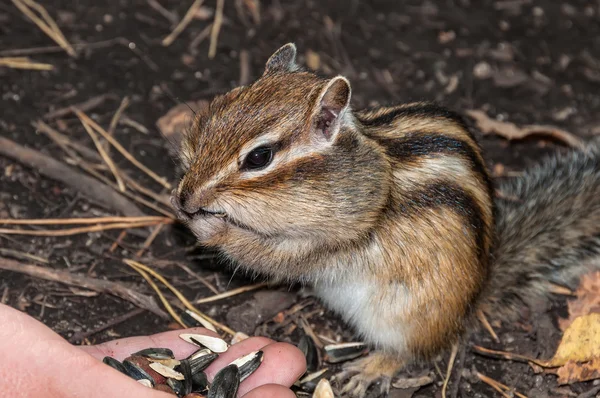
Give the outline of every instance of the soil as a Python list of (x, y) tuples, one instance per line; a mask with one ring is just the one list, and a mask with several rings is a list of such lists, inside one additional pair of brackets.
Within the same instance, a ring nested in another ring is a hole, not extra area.
[[(173, 28), (172, 23), (145, 0), (76, 1), (40, 1), (56, 19), (66, 38), (77, 46), (78, 58), (69, 57), (9, 2), (0, 3), (0, 57), (16, 54), (13, 50), (39, 48), (28, 55), (35, 61), (52, 64), (54, 71), (34, 71), (0, 67), (0, 135), (63, 161), (66, 157), (59, 147), (30, 125), (48, 112), (104, 95), (106, 100), (86, 112), (106, 128), (123, 97), (131, 98), (125, 116), (149, 129), (145, 134), (130, 123), (118, 125), (114, 136), (142, 163), (174, 182), (179, 170), (156, 126), (157, 119), (178, 103), (205, 100), (238, 85), (242, 74), (239, 54), (247, 54), (250, 80), (260, 76), (266, 58), (282, 44), (294, 40), (300, 52), (299, 61), (319, 69), (324, 75), (345, 74), (353, 84), (353, 107), (423, 100), (437, 101), (458, 111), (481, 109), (498, 119), (522, 124), (552, 124), (586, 139), (600, 132), (600, 1), (511, 0), (375, 1), (248, 0), (226, 1), (215, 59), (208, 59), (209, 39), (191, 45), (213, 20), (215, 0), (206, 0), (196, 18), (168, 48), (160, 42)], [(516, 323), (492, 322), (501, 340), (496, 344), (485, 331), (477, 331), (461, 349), (448, 390), (463, 397), (486, 397), (498, 394), (474, 375), (479, 371), (530, 397), (576, 396), (594, 388), (590, 382), (558, 387), (553, 375), (535, 374), (529, 365), (482, 357), (473, 353), (472, 344), (535, 356), (551, 356), (560, 337), (556, 319), (565, 315), (565, 299), (557, 296)], [(101, 327), (137, 308), (122, 299), (0, 270), (0, 295), (5, 304), (21, 309), (77, 344), (91, 344), (125, 336), (155, 333), (177, 326), (146, 311), (107, 328)], [(145, 239), (128, 232), (113, 252), (109, 250), (121, 232), (115, 230), (64, 237), (35, 237), (0, 234), (0, 255), (31, 263), (22, 252), (48, 260), (43, 266), (125, 283), (139, 292), (154, 294), (143, 279), (120, 261), (135, 256)], [(235, 323), (238, 329), (296, 343), (301, 335), (298, 323), (301, 314), (318, 333), (342, 341), (353, 341), (352, 332), (304, 292), (283, 287), (271, 300), (266, 292), (251, 292), (198, 307), (220, 321)], [(68, 186), (49, 179), (11, 159), (0, 157), (0, 218), (44, 218), (89, 217), (115, 214)], [(140, 261), (153, 265), (190, 299), (213, 295), (207, 287), (175, 265), (182, 262), (222, 292), (254, 282), (235, 273), (209, 253), (193, 248), (193, 239), (181, 226), (165, 227)], [(566, 150), (563, 144), (540, 137), (511, 142), (495, 136), (480, 137), (496, 178), (510, 178), (547, 152)], [(45, 121), (77, 142), (94, 149), (93, 143), (73, 113)], [(409, 370), (414, 376), (431, 370), (436, 382), (419, 390), (392, 390), (392, 397), (441, 397), (441, 378), (430, 363)], [(139, 183), (167, 196), (167, 192), (112, 151), (117, 166), (130, 172)], [(179, 21), (192, 1), (164, 0), (159, 2)], [(305, 304), (299, 311), (279, 313), (297, 302)], [(252, 8), (259, 4), (260, 22), (253, 19)], [(445, 372), (447, 355), (435, 364)]]

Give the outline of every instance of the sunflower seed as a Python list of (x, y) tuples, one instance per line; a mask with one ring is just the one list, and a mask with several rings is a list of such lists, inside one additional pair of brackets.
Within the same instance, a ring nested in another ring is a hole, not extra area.
[(353, 359), (365, 354), (367, 352), (367, 348), (365, 344), (361, 342), (355, 342), (353, 343), (348, 343), (328, 345), (324, 347), (326, 354), (326, 361), (332, 363), (337, 363), (342, 362)]
[(328, 380), (326, 379), (321, 379), (317, 385), (314, 392), (313, 397), (314, 398), (335, 398), (332, 388)]
[(153, 384), (150, 380), (146, 379), (138, 379), (137, 382), (147, 387), (152, 388), (153, 388)]
[(124, 374), (129, 375), (126, 369), (121, 362), (111, 357), (108, 357), (108, 356), (103, 358), (103, 363), (104, 363), (119, 371)]
[(150, 381), (153, 387), (155, 383), (153, 378), (144, 370), (140, 367), (133, 363), (128, 360), (124, 360), (122, 364), (125, 368), (129, 376), (136, 380), (146, 379)]
[(174, 359), (173, 351), (167, 348), (147, 348), (130, 355), (135, 357), (136, 355), (145, 357), (153, 360), (157, 360)]
[(166, 383), (178, 396), (182, 396), (184, 391), (184, 383), (178, 380), (168, 378), (166, 382)]
[(189, 355), (186, 359), (190, 361), (203, 357), (209, 354), (213, 353), (210, 349), (206, 348), (201, 348)]
[(187, 359), (190, 365), (192, 375), (201, 371), (207, 368), (219, 355), (205, 348), (197, 351), (189, 357)]
[(183, 374), (180, 373), (169, 367), (157, 362), (149, 363), (149, 367), (161, 375), (167, 378), (169, 378), (177, 380), (183, 380), (184, 378)]
[(240, 382), (244, 380), (252, 374), (259, 367), (262, 362), (263, 358), (263, 351), (256, 351), (248, 354), (233, 361), (230, 365), (235, 365), (239, 368), (240, 378)]
[(192, 377), (191, 368), (188, 360), (182, 360), (178, 368), (178, 371), (183, 374), (184, 378), (183, 387), (183, 394), (181, 395), (186, 395), (190, 393), (192, 390)]
[(240, 372), (238, 366), (234, 365), (229, 365), (222, 369), (216, 374), (208, 394), (208, 398), (234, 398), (236, 397), (240, 382)]
[(200, 347), (205, 347), (216, 353), (222, 353), (228, 350), (228, 344), (223, 340), (219, 338), (207, 336), (199, 334), (182, 334), (178, 336), (185, 341)]
[(207, 392), (209, 388), (209, 384), (207, 376), (204, 372), (199, 372), (192, 375), (192, 391), (198, 393), (205, 393)]
[(297, 384), (304, 390), (310, 392), (314, 391), (319, 381), (328, 375), (329, 368), (325, 368), (321, 370), (307, 375), (300, 380)]
[(303, 353), (306, 359), (307, 365), (307, 370), (310, 372), (316, 371), (320, 367), (320, 363), (319, 352), (315, 343), (313, 339), (307, 335), (303, 335), (299, 342), (298, 347)]

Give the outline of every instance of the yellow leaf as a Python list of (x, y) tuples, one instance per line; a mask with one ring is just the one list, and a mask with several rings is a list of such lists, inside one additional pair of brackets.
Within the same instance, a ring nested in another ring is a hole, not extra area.
[(586, 363), (577, 363), (573, 361), (569, 361), (564, 365), (556, 370), (555, 372), (558, 376), (558, 381), (559, 385), (581, 382), (600, 378), (600, 358), (596, 358), (591, 361)]
[(580, 362), (588, 362), (595, 358), (600, 357), (600, 314), (593, 313), (575, 319), (565, 332), (557, 350), (553, 358), (548, 361), (534, 361), (538, 364), (545, 367), (556, 367), (564, 365), (569, 361)]

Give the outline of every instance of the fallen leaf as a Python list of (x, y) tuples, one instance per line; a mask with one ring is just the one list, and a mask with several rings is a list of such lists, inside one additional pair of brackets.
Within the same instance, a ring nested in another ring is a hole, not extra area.
[(559, 375), (558, 384), (564, 384), (600, 378), (600, 314), (594, 313), (575, 318), (564, 334), (553, 358), (546, 360), (537, 359), (511, 352), (493, 350), (475, 345), (473, 347), (476, 352), (492, 357), (506, 359), (521, 362), (529, 362), (536, 374), (544, 368), (545, 372)]
[(190, 128), (194, 119), (194, 113), (203, 108), (208, 107), (208, 102), (204, 100), (194, 102), (193, 101), (182, 103), (172, 108), (156, 122), (157, 127), (167, 140), (171, 142), (173, 147), (178, 148), (184, 133), (186, 131)]
[(587, 362), (595, 359), (600, 358), (600, 314), (595, 313), (582, 316), (574, 320), (564, 333), (558, 348), (553, 358), (547, 361), (532, 360), (539, 365), (546, 367), (556, 367), (565, 365), (569, 361), (580, 362)]
[(521, 128), (517, 127), (514, 123), (498, 121), (488, 117), (486, 113), (480, 110), (467, 110), (466, 114), (475, 120), (478, 128), (485, 134), (493, 133), (510, 140), (522, 139), (534, 135), (548, 136), (560, 141), (572, 147), (583, 149), (586, 147), (583, 140), (567, 131), (558, 128), (553, 126), (543, 125), (528, 125)]
[(592, 313), (600, 313), (600, 271), (596, 271), (585, 275), (581, 278), (579, 286), (575, 292), (576, 299), (569, 300), (567, 304), (569, 316), (567, 319), (559, 319), (559, 327), (563, 331), (578, 317)]
[(564, 365), (556, 370), (557, 380), (559, 385), (568, 384), (592, 380), (600, 378), (600, 358), (594, 358), (593, 360), (585, 363), (578, 363), (574, 361), (569, 361)]

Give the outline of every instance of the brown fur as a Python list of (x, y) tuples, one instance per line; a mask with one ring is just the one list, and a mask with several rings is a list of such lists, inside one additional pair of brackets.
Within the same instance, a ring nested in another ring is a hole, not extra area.
[[(544, 282), (555, 272), (557, 281), (576, 274), (563, 268), (600, 251), (600, 191), (597, 155), (576, 155), (547, 165), (516, 183), (502, 187), (509, 196), (517, 196), (525, 202), (499, 202), (499, 225), (495, 230), (492, 188), (479, 147), (459, 115), (426, 102), (352, 113), (348, 105), (351, 87), (345, 78), (323, 79), (302, 70), (294, 63), (295, 47), (285, 46), (272, 56), (261, 79), (215, 99), (207, 111), (197, 116), (194, 127), (183, 143), (182, 153), (187, 170), (174, 196), (174, 205), (202, 244), (219, 248), (225, 256), (244, 268), (280, 280), (310, 282), (324, 302), (344, 317), (366, 340), (381, 350), (353, 383), (362, 391), (380, 374), (388, 375), (411, 360), (432, 358), (460, 338), (477, 305), (515, 307), (521, 287), (531, 294), (544, 291)], [(246, 153), (264, 144), (274, 149), (273, 161), (263, 169), (251, 172), (241, 167)], [(571, 171), (578, 182), (570, 182), (574, 187), (564, 188)], [(547, 190), (558, 196), (564, 203), (553, 203)], [(556, 256), (561, 264), (547, 266)], [(529, 269), (523, 264), (537, 264)]]

